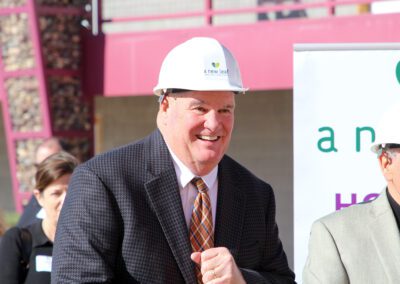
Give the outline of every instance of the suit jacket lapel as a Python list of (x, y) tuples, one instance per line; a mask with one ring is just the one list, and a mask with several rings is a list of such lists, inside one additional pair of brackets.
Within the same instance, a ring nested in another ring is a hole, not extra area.
[(218, 175), (218, 194), (215, 233), (215, 246), (223, 246), (229, 249), (234, 257), (236, 257), (237, 251), (241, 238), (245, 212), (246, 201), (245, 194), (240, 189), (240, 184), (234, 184), (233, 181), (238, 179), (233, 178), (234, 172), (229, 167), (225, 157), (220, 163)]
[(186, 283), (195, 283), (196, 281), (194, 270), (194, 265), (190, 258), (191, 250), (188, 231), (184, 217), (178, 184), (176, 179), (176, 175), (170, 155), (160, 133), (157, 130), (151, 137), (151, 142), (148, 150), (150, 157), (148, 168), (151, 173), (151, 176), (145, 186), (149, 199), (159, 221), (172, 252), (184, 278)]
[(368, 226), (370, 230), (372, 241), (377, 252), (377, 255), (388, 278), (394, 283), (400, 279), (400, 273), (399, 269), (400, 259), (400, 239), (399, 230), (394, 215), (387, 198), (386, 191), (385, 189), (374, 203), (373, 201), (371, 212), (373, 213), (373, 219)]

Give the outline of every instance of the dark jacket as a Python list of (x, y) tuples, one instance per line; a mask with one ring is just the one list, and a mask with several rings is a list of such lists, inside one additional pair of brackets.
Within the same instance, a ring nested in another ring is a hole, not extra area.
[[(145, 139), (98, 156), (83, 164), (75, 170), (59, 221), (54, 251), (52, 283), (196, 283), (194, 264), (190, 259), (191, 249), (188, 230), (184, 217), (178, 184), (171, 156), (159, 131), (155, 132)], [(248, 283), (294, 283), (294, 275), (288, 266), (285, 254), (278, 236), (278, 230), (275, 220), (275, 202), (273, 192), (270, 186), (256, 177), (226, 155), (219, 164), (218, 181), (218, 194), (215, 233), (215, 246), (223, 246), (230, 250)]]
[(45, 284), (50, 283), (51, 265), (52, 252), (53, 248), (53, 243), (47, 238), (42, 229), (42, 221), (39, 221), (25, 228), (13, 227), (6, 232), (0, 244), (0, 284), (16, 284), (20, 283), (31, 284)]

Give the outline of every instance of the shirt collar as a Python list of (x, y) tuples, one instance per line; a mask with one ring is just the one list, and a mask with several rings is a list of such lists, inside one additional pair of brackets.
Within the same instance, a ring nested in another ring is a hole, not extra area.
[[(167, 145), (169, 151), (172, 157), (173, 162), (180, 190), (181, 190), (187, 186), (190, 182), (196, 175), (192, 173), (190, 169), (177, 157)], [(214, 185), (217, 179), (218, 171), (218, 165), (211, 170), (211, 172), (206, 175), (202, 176), (201, 177), (207, 186), (208, 188), (212, 188)]]
[(400, 228), (400, 206), (394, 199), (391, 195), (388, 189), (386, 189), (387, 191), (387, 195), (389, 203), (393, 211), (398, 227)]
[(47, 237), (44, 232), (42, 228), (42, 222), (44, 221), (38, 221), (28, 227), (29, 231), (30, 230), (33, 237), (32, 238), (32, 246), (35, 247), (39, 247), (47, 244), (48, 243), (52, 243)]

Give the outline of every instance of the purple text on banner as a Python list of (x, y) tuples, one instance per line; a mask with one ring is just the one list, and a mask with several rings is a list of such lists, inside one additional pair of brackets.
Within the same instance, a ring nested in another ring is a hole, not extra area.
[(339, 209), (345, 208), (351, 205), (361, 202), (367, 202), (372, 200), (376, 198), (379, 194), (377, 193), (373, 193), (367, 194), (363, 199), (362, 197), (361, 201), (357, 201), (357, 193), (352, 193), (350, 194), (351, 198), (350, 197), (351, 201), (346, 203), (341, 200), (345, 199), (343, 197), (348, 194), (346, 194), (336, 193), (336, 210), (341, 210)]

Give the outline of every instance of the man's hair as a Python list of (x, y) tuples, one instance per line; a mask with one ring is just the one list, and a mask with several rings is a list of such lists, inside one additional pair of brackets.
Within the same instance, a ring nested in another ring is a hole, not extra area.
[(64, 147), (61, 141), (56, 137), (52, 137), (45, 139), (36, 149), (36, 153), (39, 149), (44, 148), (48, 148), (46, 147), (53, 148), (59, 148), (62, 150), (64, 150)]
[(36, 184), (35, 188), (41, 192), (43, 192), (46, 187), (56, 180), (67, 174), (72, 174), (74, 170), (78, 164), (78, 160), (67, 152), (61, 151), (50, 156), (38, 165), (36, 176), (35, 175)]
[(35, 161), (34, 165), (37, 167), (39, 163), (40, 163), (46, 158), (52, 154), (65, 150), (61, 142), (58, 138), (54, 137), (51, 137), (46, 139), (36, 148), (35, 155)]

